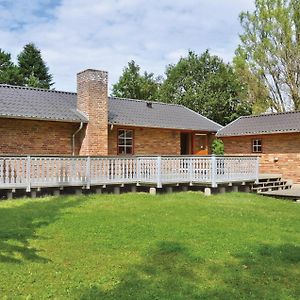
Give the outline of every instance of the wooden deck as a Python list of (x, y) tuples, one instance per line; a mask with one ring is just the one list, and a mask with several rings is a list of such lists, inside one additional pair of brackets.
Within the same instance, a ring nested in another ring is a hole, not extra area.
[(14, 193), (17, 190), (25, 190), (28, 192), (49, 188), (55, 188), (78, 187), (84, 189), (89, 189), (92, 187), (104, 187), (108, 185), (123, 186), (125, 185), (150, 186), (161, 188), (165, 185), (177, 185), (181, 184), (196, 185), (201, 185), (213, 187), (224, 184), (229, 185), (236, 182), (244, 183), (257, 181), (259, 174), (259, 166), (257, 157), (199, 156), (167, 156), (137, 157), (65, 157), (21, 156), (9, 157), (11, 156), (2, 156), (0, 159), (0, 190), (7, 190)]

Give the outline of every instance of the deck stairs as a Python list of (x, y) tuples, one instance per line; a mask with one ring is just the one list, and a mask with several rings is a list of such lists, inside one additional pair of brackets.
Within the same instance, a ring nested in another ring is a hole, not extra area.
[(257, 193), (272, 192), (272, 191), (287, 190), (292, 188), (293, 182), (290, 180), (286, 180), (282, 179), (282, 175), (280, 174), (261, 174), (258, 181), (252, 185), (252, 191)]

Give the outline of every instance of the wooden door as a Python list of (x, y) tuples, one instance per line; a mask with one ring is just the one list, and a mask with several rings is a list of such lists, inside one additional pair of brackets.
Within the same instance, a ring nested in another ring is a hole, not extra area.
[(207, 134), (196, 134), (198, 133), (194, 134), (194, 137), (193, 142), (194, 140), (193, 147), (193, 153), (196, 155), (208, 155), (208, 138)]

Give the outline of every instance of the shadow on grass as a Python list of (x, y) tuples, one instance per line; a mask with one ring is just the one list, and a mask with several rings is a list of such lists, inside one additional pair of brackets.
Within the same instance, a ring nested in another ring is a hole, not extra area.
[(47, 200), (33, 201), (35, 202), (24, 201), (24, 204), (11, 207), (0, 208), (0, 262), (13, 263), (20, 263), (25, 260), (43, 263), (47, 262), (49, 260), (39, 255), (40, 250), (32, 247), (31, 248), (29, 240), (36, 239), (42, 239), (43, 237), (37, 235), (36, 231), (40, 228), (48, 225), (56, 221), (62, 214), (62, 210), (66, 208), (78, 205), (83, 200), (77, 199), (72, 201), (67, 198), (60, 197)]
[(107, 291), (101, 291), (98, 287), (94, 286), (84, 291), (79, 298), (80, 300), (93, 299), (120, 299), (124, 300), (129, 299), (197, 299), (197, 285), (200, 279), (195, 273), (193, 269), (200, 266), (204, 262), (202, 258), (193, 257), (185, 247), (178, 243), (165, 241), (159, 243), (155, 249), (152, 249), (141, 264), (130, 266), (114, 289)]
[(162, 242), (147, 256), (141, 264), (130, 266), (113, 289), (105, 292), (95, 285), (83, 291), (79, 299), (83, 300), (94, 299), (140, 299), (236, 299), (300, 299), (300, 288), (298, 282), (300, 271), (300, 247), (289, 244), (284, 244), (280, 246), (260, 245), (254, 253), (242, 253), (232, 258), (234, 262), (222, 264), (193, 257), (187, 249), (177, 243), (169, 242)]

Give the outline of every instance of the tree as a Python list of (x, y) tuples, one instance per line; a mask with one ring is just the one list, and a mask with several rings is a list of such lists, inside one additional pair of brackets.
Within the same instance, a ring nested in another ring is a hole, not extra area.
[(14, 65), (14, 64), (11, 60), (11, 55), (1, 49), (0, 50), (0, 82), (1, 84), (22, 85), (23, 83), (23, 78), (19, 71), (18, 67)]
[(166, 78), (161, 87), (160, 98), (165, 102), (169, 102), (181, 104), (223, 125), (225, 125), (242, 115), (247, 115), (251, 113), (251, 106), (247, 101), (241, 100), (240, 96), (244, 93), (244, 89), (233, 69), (229, 64), (225, 64), (219, 57), (210, 55), (208, 50), (200, 56), (189, 50), (188, 56), (180, 59), (176, 65), (168, 65), (166, 72)]
[(34, 81), (35, 88), (36, 87), (48, 89), (54, 84), (52, 81), (53, 76), (49, 72), (49, 70), (42, 58), (40, 50), (32, 43), (31, 43), (24, 46), (23, 50), (18, 56), (18, 65), (20, 72), (24, 78), (25, 84), (30, 86)]
[(241, 93), (240, 98), (251, 103), (252, 109), (252, 114), (260, 114), (266, 112), (272, 105), (272, 100), (269, 95), (268, 89), (262, 81), (252, 73), (245, 61), (242, 57), (236, 56), (233, 60), (234, 69), (236, 74), (243, 85), (245, 90)]
[(112, 96), (119, 97), (137, 99), (151, 100), (153, 101), (157, 100), (160, 82), (160, 78), (154, 78), (154, 74), (145, 72), (141, 76), (140, 71), (140, 67), (133, 60), (127, 64), (129, 65), (123, 69), (123, 72), (119, 79), (117, 83), (113, 85), (112, 90)]
[[(242, 66), (242, 70), (249, 70), (251, 76), (254, 82), (258, 83), (260, 86), (256, 84), (248, 86), (250, 93), (255, 95), (258, 90), (267, 92), (263, 92), (262, 99), (273, 110), (279, 112), (285, 111), (291, 109), (300, 110), (300, 0), (255, 0), (256, 9), (253, 13), (247, 12), (243, 12), (240, 16), (241, 24), (243, 28), (243, 33), (240, 37), (241, 42), (236, 52), (236, 58), (239, 62), (239, 66)], [(243, 78), (247, 81), (247, 76)]]
[(27, 81), (27, 85), (31, 87), (37, 88), (41, 87), (41, 83), (39, 79), (32, 74), (31, 74)]

